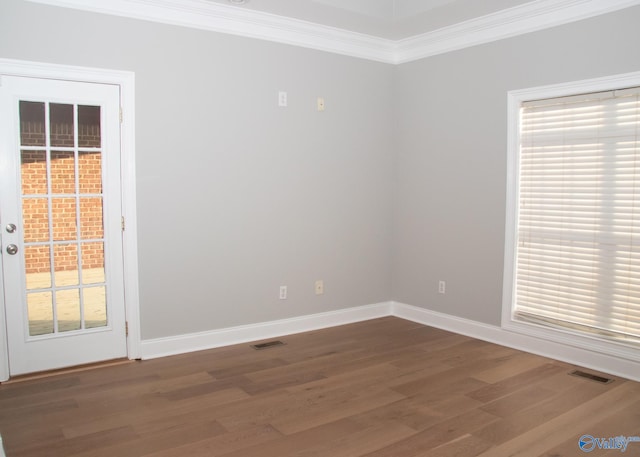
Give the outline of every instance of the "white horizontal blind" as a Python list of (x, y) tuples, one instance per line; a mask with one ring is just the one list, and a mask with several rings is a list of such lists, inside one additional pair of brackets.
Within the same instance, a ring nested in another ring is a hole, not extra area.
[(640, 87), (622, 90), (527, 102), (521, 105), (519, 176), (519, 200), (514, 311), (517, 319), (563, 327), (635, 343), (640, 341)]

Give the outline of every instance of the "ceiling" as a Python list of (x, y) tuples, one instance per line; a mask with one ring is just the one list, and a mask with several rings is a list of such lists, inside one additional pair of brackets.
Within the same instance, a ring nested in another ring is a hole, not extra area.
[(245, 0), (245, 4), (235, 5), (228, 0), (205, 0), (211, 2), (226, 5), (231, 5), (236, 8), (268, 13), (328, 26), (391, 40), (398, 40), (433, 31), (528, 3), (537, 3), (531, 0)]

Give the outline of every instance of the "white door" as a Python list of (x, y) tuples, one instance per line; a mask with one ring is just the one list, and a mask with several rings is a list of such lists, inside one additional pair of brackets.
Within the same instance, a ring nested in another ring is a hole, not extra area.
[(119, 86), (32, 78), (3, 76), (0, 87), (0, 228), (3, 303), (5, 307), (10, 374), (15, 375), (125, 357), (127, 352), (125, 322), (121, 212), (120, 151), (120, 100)]

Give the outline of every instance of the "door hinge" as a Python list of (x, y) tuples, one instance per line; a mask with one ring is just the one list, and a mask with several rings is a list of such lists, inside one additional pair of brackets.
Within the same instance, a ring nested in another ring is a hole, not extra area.
[(121, 216), (121, 230), (124, 231), (125, 231), (125, 217), (123, 216)]
[(125, 321), (125, 336), (127, 336), (128, 338), (129, 332), (128, 325), (128, 321)]
[(119, 107), (119, 115), (120, 123), (124, 122), (123, 121), (123, 112), (122, 107)]

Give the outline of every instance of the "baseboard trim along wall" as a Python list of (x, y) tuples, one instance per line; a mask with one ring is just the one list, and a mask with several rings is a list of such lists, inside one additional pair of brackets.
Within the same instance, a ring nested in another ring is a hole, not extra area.
[(531, 353), (640, 382), (640, 364), (633, 361), (595, 352), (505, 330), (499, 327), (432, 311), (427, 309), (391, 301), (376, 304), (286, 319), (203, 332), (141, 341), (142, 359), (149, 359), (250, 342), (369, 320), (382, 317), (393, 316), (415, 322)]
[(188, 334), (142, 341), (142, 359), (148, 359), (244, 343), (337, 326), (388, 316), (392, 305), (388, 302), (381, 303), (279, 320)]
[(408, 320), (486, 341), (587, 368), (622, 377), (636, 381), (640, 381), (640, 363), (614, 356), (583, 349), (502, 329), (501, 327), (489, 325), (409, 305), (392, 302), (390, 315)]

